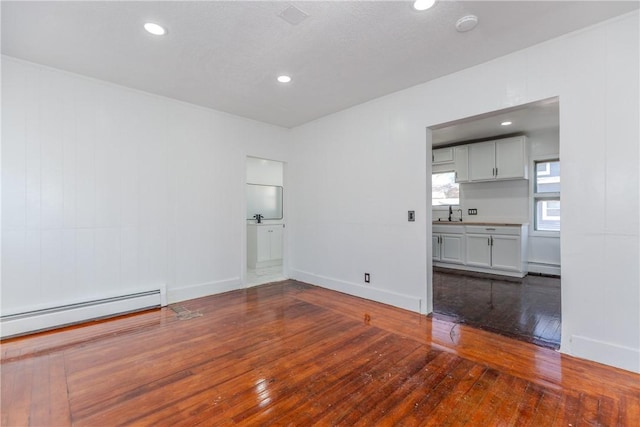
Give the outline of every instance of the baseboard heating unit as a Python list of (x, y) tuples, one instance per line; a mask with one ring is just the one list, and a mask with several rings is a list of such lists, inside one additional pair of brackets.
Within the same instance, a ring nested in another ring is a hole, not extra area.
[(165, 288), (90, 301), (8, 315), (0, 316), (0, 335), (2, 339), (51, 329), (87, 321), (155, 308), (167, 305)]

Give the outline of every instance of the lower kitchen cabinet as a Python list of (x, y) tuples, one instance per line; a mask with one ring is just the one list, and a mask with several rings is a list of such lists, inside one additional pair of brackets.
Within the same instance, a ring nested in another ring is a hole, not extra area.
[(496, 234), (492, 235), (480, 234), (467, 234), (467, 265), (485, 268), (489, 268), (503, 270), (520, 271), (522, 267), (520, 244), (520, 236), (504, 236)]
[[(524, 277), (527, 273), (527, 247), (528, 225), (499, 226), (475, 225), (462, 226), (458, 225), (434, 225), (432, 240), (434, 265), (438, 266), (517, 277)], [(450, 227), (454, 228), (457, 233), (444, 233)], [(458, 233), (462, 228), (462, 234)]]
[(464, 262), (464, 234), (432, 234), (433, 256), (434, 261), (463, 264)]
[(466, 236), (467, 244), (466, 265), (487, 268), (491, 268), (491, 253), (490, 236), (474, 234), (467, 234)]

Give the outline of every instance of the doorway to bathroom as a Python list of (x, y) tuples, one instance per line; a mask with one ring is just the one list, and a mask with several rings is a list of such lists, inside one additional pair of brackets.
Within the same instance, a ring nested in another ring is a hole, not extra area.
[(246, 164), (246, 233), (247, 239), (246, 250), (247, 286), (253, 286), (282, 280), (286, 278), (283, 271), (285, 222), (284, 209), (284, 162), (254, 157), (247, 157)]

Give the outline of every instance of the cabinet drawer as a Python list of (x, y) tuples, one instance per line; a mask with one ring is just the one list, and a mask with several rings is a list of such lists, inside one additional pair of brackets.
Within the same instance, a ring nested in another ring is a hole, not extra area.
[(435, 225), (435, 223), (432, 227), (432, 232), (434, 233), (447, 234), (464, 234), (465, 232), (465, 227), (461, 225)]
[(504, 235), (521, 235), (521, 227), (491, 226), (466, 226), (466, 233), (479, 234)]

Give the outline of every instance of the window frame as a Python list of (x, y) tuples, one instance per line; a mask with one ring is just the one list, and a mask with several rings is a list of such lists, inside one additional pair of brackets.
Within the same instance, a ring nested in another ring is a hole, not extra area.
[[(531, 225), (529, 235), (540, 237), (559, 237), (562, 227), (558, 231), (554, 230), (538, 230), (537, 201), (557, 201), (561, 202), (561, 191), (555, 192), (546, 192), (538, 193), (536, 192), (537, 174), (537, 164), (547, 162), (561, 162), (559, 154), (549, 154), (551, 155), (537, 156), (532, 158), (530, 167), (531, 172), (530, 187), (530, 207), (529, 211), (531, 216), (530, 221)], [(562, 221), (562, 215), (560, 217)]]

